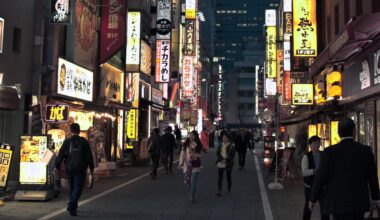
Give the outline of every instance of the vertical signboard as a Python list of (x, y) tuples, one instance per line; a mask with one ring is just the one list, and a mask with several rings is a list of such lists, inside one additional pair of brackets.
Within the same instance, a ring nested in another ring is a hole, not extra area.
[(132, 76), (132, 85), (131, 93), (132, 91), (131, 97), (132, 107), (134, 108), (138, 108), (139, 106), (139, 87), (140, 77), (140, 73), (133, 73)]
[(195, 56), (196, 50), (196, 43), (195, 24), (195, 20), (186, 20), (185, 25), (185, 46), (184, 55), (187, 56)]
[(156, 24), (157, 32), (156, 38), (162, 40), (167, 40), (171, 39), (171, 31), (172, 27), (171, 16), (172, 9), (171, 0), (157, 0), (157, 20)]
[(271, 27), (266, 27), (267, 31), (266, 42), (266, 53), (267, 77), (270, 78), (275, 78), (276, 76), (277, 67), (275, 66), (277, 65), (276, 60), (277, 53), (276, 42), (276, 27), (274, 26), (269, 26)]
[(339, 121), (331, 121), (330, 124), (330, 143), (331, 145), (338, 144), (340, 141), (340, 137), (338, 133), (338, 127)]
[(196, 19), (196, 0), (186, 0), (186, 4), (185, 17), (187, 19)]
[(67, 24), (71, 23), (71, 7), (70, 0), (51, 0), (50, 3), (50, 23), (55, 24)]
[(126, 4), (125, 0), (103, 0), (101, 5), (106, 5), (102, 9), (101, 23), (100, 40), (100, 46), (99, 63), (103, 63), (112, 56), (124, 45), (125, 41), (124, 35), (126, 26), (125, 24), (126, 8)]
[(189, 56), (184, 56), (183, 59), (183, 66), (182, 85), (182, 97), (185, 98), (189, 98), (192, 96), (193, 92), (193, 90), (192, 92), (194, 81), (193, 83), (194, 68), (193, 61), (193, 57)]
[(316, 11), (316, 0), (293, 0), (293, 53), (295, 57), (317, 57), (317, 34)]
[(109, 100), (110, 99), (115, 102), (123, 103), (124, 101), (123, 96), (124, 98), (124, 73), (120, 69), (113, 67), (113, 66), (106, 63), (101, 66), (101, 75), (100, 94), (100, 98), (108, 99)]
[(284, 44), (284, 49), (283, 47), (284, 53), (284, 67), (283, 65), (284, 71), (291, 71), (291, 45), (290, 41), (284, 41), (283, 46)]
[(6, 187), (11, 163), (13, 151), (13, 148), (9, 145), (0, 145), (0, 187)]
[(265, 10), (265, 25), (268, 26), (276, 26), (276, 10), (272, 9), (267, 9), (269, 10)]
[(162, 83), (166, 83), (170, 82), (170, 58), (171, 52), (170, 47), (171, 45), (170, 40), (157, 40), (156, 43), (156, 65), (155, 78), (155, 82)]
[(127, 118), (127, 137), (130, 139), (136, 139), (137, 137), (137, 110), (135, 109), (131, 109), (128, 111)]
[(141, 13), (139, 12), (128, 12), (127, 37), (126, 58), (126, 70), (129, 71), (139, 71), (140, 51), (140, 43)]
[(313, 84), (292, 84), (292, 104), (295, 105), (313, 105), (314, 96), (313, 93)]
[(283, 92), (283, 73), (283, 66), (284, 54), (282, 49), (278, 49), (280, 50), (277, 50), (277, 83), (277, 90), (278, 94), (282, 94)]
[(293, 31), (293, 17), (292, 12), (284, 12), (284, 17), (283, 15), (284, 22), (283, 20), (284, 26), (284, 35), (292, 35)]
[(283, 0), (283, 11), (286, 12), (292, 12), (292, 0)]
[(290, 103), (291, 101), (292, 96), (291, 91), (291, 79), (290, 72), (288, 71), (284, 71), (283, 76), (283, 102), (286, 103)]
[(152, 51), (151, 47), (145, 42), (146, 41), (141, 40), (141, 55), (140, 66), (140, 70), (141, 72), (150, 76), (151, 72)]

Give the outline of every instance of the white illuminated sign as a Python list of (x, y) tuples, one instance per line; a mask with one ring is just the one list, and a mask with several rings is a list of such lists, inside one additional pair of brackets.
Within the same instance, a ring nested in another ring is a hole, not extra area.
[(155, 82), (166, 83), (170, 82), (170, 55), (171, 49), (170, 40), (157, 40), (156, 45), (156, 65)]
[(270, 9), (266, 10), (265, 11), (265, 25), (268, 26), (276, 26), (276, 10)]
[(266, 78), (265, 83), (265, 94), (268, 96), (276, 95), (277, 88), (276, 85), (276, 81), (271, 78)]
[(283, 3), (284, 4), (283, 7), (283, 12), (292, 12), (292, 0), (284, 0)]
[(284, 41), (284, 71), (291, 71), (291, 46), (290, 41)]
[(138, 65), (140, 60), (140, 35), (141, 17), (141, 13), (139, 12), (128, 12), (127, 32), (127, 36), (126, 63), (128, 65)]

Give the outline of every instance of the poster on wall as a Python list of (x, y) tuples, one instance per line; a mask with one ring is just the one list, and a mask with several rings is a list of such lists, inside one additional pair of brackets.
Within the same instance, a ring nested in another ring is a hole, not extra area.
[(71, 16), (72, 14), (71, 9), (71, 5), (70, 0), (51, 0), (50, 3), (50, 23), (53, 24), (70, 24), (71, 22)]
[(156, 25), (157, 33), (156, 38), (162, 40), (167, 40), (171, 39), (171, 33), (172, 25), (171, 21), (172, 17), (171, 13), (172, 11), (172, 5), (171, 0), (157, 0), (157, 20)]
[(43, 161), (43, 157), (47, 149), (48, 145), (48, 136), (21, 136), (20, 159), (20, 173), (19, 180), (21, 184), (45, 184), (47, 181), (47, 164)]
[(152, 49), (151, 48), (145, 41), (141, 40), (141, 55), (140, 66), (140, 70), (141, 72), (150, 76), (151, 74), (152, 53)]
[(93, 98), (93, 72), (85, 69), (75, 64), (61, 58), (59, 58), (58, 63), (57, 89), (57, 93), (63, 95), (70, 97), (79, 99), (92, 102)]
[(313, 93), (313, 84), (292, 84), (292, 104), (295, 105), (313, 105), (314, 96)]
[(108, 64), (103, 64), (101, 67), (101, 78), (100, 93), (100, 97), (103, 98), (111, 100), (116, 102), (123, 103), (124, 87), (124, 75), (123, 71)]
[(9, 174), (10, 167), (13, 155), (13, 150), (14, 150), (12, 146), (8, 145), (1, 144), (0, 147), (0, 187), (4, 187), (4, 189), (7, 185), (7, 181)]
[(75, 7), (75, 23), (74, 58), (74, 62), (87, 68), (91, 70), (95, 70), (96, 58), (96, 19), (97, 21), (96, 12), (96, 0), (77, 0)]
[(170, 74), (171, 76), (170, 67), (171, 45), (170, 40), (157, 40), (156, 45), (156, 65), (155, 78), (155, 82), (160, 83), (166, 83), (170, 82)]
[(101, 8), (102, 12), (101, 21), (100, 42), (100, 46), (99, 63), (104, 63), (119, 50), (121, 49), (125, 42), (125, 32), (126, 26), (125, 22), (126, 18), (126, 0), (103, 0), (101, 4), (106, 6)]
[(67, 122), (69, 118), (69, 106), (67, 105), (46, 105), (46, 112), (45, 121), (50, 122), (60, 123), (61, 122)]
[(126, 57), (126, 70), (135, 72), (139, 71), (140, 51), (140, 45), (141, 17), (141, 13), (139, 12), (128, 12), (127, 36)]

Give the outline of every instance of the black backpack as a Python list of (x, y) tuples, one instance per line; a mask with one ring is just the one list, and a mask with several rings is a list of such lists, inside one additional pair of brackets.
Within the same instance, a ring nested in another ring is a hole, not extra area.
[(68, 159), (67, 157), (68, 162), (67, 164), (67, 168), (72, 171), (80, 171), (85, 169), (86, 168), (85, 159), (84, 145), (82, 144), (82, 140), (80, 139), (78, 140), (70, 140), (68, 154)]

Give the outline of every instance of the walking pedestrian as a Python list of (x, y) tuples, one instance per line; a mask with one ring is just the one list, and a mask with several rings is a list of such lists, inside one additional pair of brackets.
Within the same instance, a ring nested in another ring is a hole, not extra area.
[(185, 175), (184, 182), (189, 185), (189, 198), (191, 202), (195, 202), (195, 196), (198, 177), (201, 170), (201, 161), (202, 145), (200, 141), (199, 136), (197, 131), (193, 130), (189, 135), (189, 136), (184, 143), (181, 152), (179, 162), (179, 169), (182, 169)]
[(239, 162), (239, 170), (243, 170), (245, 166), (246, 155), (249, 144), (249, 141), (246, 137), (245, 131), (242, 129), (240, 129), (240, 130), (236, 137), (234, 143), (235, 141), (236, 151), (238, 152)]
[(228, 192), (231, 192), (232, 182), (232, 176), (231, 178), (233, 164), (235, 155), (235, 147), (233, 143), (232, 138), (230, 133), (226, 131), (222, 131), (222, 144), (218, 147), (217, 152), (217, 159), (216, 163), (218, 168), (218, 189), (217, 196), (221, 196), (222, 189), (223, 175), (226, 170), (227, 180), (228, 185), (227, 188)]
[(61, 148), (55, 161), (55, 172), (59, 172), (58, 171), (62, 162), (64, 162), (65, 166), (65, 170), (67, 175), (70, 187), (69, 197), (69, 201), (67, 206), (67, 210), (71, 216), (77, 216), (78, 202), (81, 196), (83, 190), (86, 177), (86, 172), (89, 167), (90, 171), (91, 179), (92, 179), (94, 168), (94, 164), (93, 157), (89, 143), (85, 138), (79, 136), (80, 131), (80, 127), (78, 123), (74, 123), (70, 125), (71, 137), (66, 139), (63, 143)]
[(152, 179), (156, 179), (157, 177), (157, 170), (159, 166), (159, 164), (162, 148), (163, 142), (162, 144), (162, 139), (159, 134), (160, 132), (159, 128), (154, 128), (152, 132), (151, 136), (148, 140), (148, 150), (150, 154), (152, 162), (152, 170), (151, 175), (150, 173)]
[(202, 132), (201, 130), (200, 139), (203, 147), (203, 151), (206, 153), (208, 151), (209, 147), (209, 135), (207, 130), (205, 126), (204, 125)]
[[(311, 149), (311, 151), (305, 154), (302, 158), (301, 169), (302, 167), (302, 173), (304, 177), (304, 188), (305, 202), (303, 214), (303, 220), (310, 220), (311, 218), (311, 211), (309, 208), (308, 203), (309, 201), (311, 188), (313, 184), (314, 178), (318, 170), (320, 163), (321, 153), (323, 152), (319, 151), (319, 150), (321, 143), (321, 139), (317, 136), (312, 136), (308, 141), (308, 143)], [(326, 220), (330, 219), (328, 215), (321, 215), (321, 220)]]
[(182, 143), (181, 142), (182, 138), (182, 134), (180, 129), (179, 129), (178, 125), (175, 125), (174, 136), (175, 134), (176, 142), (176, 149), (180, 152), (182, 147)]
[(173, 173), (172, 169), (174, 156), (174, 150), (176, 147), (176, 141), (174, 136), (172, 133), (172, 128), (173, 127), (169, 126), (165, 129), (165, 133), (162, 137), (163, 142), (162, 159), (166, 174), (171, 173)]
[(376, 206), (379, 202), (379, 188), (377, 170), (373, 154), (370, 147), (360, 144), (354, 140), (355, 134), (355, 125), (352, 119), (344, 117), (340, 120), (338, 126), (338, 133), (341, 139), (339, 143), (326, 148), (322, 155), (320, 165), (312, 188), (310, 198), (309, 207), (311, 210), (318, 199), (320, 202), (322, 214), (329, 215), (333, 215), (335, 220), (362, 220), (364, 217), (364, 213), (370, 210), (370, 198)]

